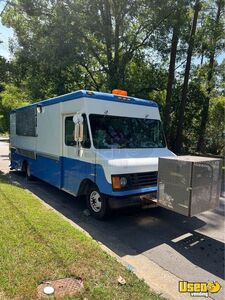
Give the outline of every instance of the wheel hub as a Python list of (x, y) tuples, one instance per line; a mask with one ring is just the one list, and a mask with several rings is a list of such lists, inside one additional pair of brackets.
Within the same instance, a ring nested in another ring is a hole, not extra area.
[(91, 191), (90, 198), (90, 205), (94, 212), (100, 212), (102, 205), (101, 197), (99, 193), (97, 191), (93, 191), (92, 193)]

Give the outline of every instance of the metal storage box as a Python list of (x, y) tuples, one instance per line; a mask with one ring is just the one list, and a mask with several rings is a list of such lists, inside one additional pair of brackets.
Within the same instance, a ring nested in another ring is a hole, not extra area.
[(192, 216), (200, 213), (204, 211), (216, 208), (219, 203), (219, 199), (221, 184), (221, 180), (222, 160), (213, 158), (192, 156), (175, 156), (173, 157), (159, 158), (158, 185), (158, 204), (166, 208), (187, 216)]

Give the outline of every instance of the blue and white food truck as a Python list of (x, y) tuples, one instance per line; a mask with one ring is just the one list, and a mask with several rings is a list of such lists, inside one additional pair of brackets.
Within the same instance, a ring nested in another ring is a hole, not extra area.
[(100, 219), (105, 218), (111, 209), (132, 205), (137, 203), (143, 194), (153, 198), (156, 198), (158, 162), (159, 157), (169, 157), (174, 155), (167, 147), (164, 136), (158, 106), (155, 102), (127, 96), (117, 90), (115, 94), (111, 94), (81, 90), (13, 110), (10, 116), (10, 131), (11, 169), (24, 171), (28, 178), (34, 176), (54, 186), (75, 196), (86, 195), (87, 205), (92, 215)]

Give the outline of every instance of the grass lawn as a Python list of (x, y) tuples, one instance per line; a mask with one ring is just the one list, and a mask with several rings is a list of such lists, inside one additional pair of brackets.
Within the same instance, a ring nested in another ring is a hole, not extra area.
[[(102, 250), (96, 242), (81, 231), (75, 228), (56, 213), (39, 202), (32, 194), (20, 187), (16, 186), (9, 182), (5, 176), (0, 175), (0, 286), (0, 299), (36, 299), (36, 290), (38, 285), (44, 281), (57, 279), (72, 276), (77, 276), (83, 279), (84, 287), (83, 291), (75, 297), (63, 299), (127, 299), (153, 299), (162, 300), (163, 298), (151, 292), (146, 284), (140, 280), (131, 272)], [(126, 285), (121, 286), (116, 282), (119, 275), (126, 279)]]

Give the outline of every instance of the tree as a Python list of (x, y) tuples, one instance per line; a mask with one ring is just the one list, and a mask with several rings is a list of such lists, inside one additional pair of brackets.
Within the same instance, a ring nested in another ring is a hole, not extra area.
[(29, 104), (29, 97), (23, 86), (20, 88), (11, 83), (7, 83), (9, 84), (3, 84), (3, 89), (1, 93), (0, 94), (0, 131), (5, 132), (3, 131), (8, 131), (9, 127), (9, 119), (10, 111), (21, 106), (23, 106)]
[(194, 13), (191, 32), (190, 37), (187, 54), (186, 67), (185, 66), (184, 80), (182, 92), (181, 101), (179, 110), (178, 121), (176, 139), (174, 148), (176, 152), (181, 152), (182, 148), (183, 129), (184, 121), (185, 108), (186, 104), (188, 89), (188, 84), (190, 71), (192, 55), (193, 51), (195, 36), (196, 28), (197, 26), (198, 14), (201, 8), (201, 5), (200, 0), (196, 0), (196, 2), (194, 8)]
[(175, 71), (176, 61), (178, 49), (178, 45), (179, 39), (180, 39), (182, 34), (181, 33), (183, 28), (186, 24), (185, 23), (185, 18), (188, 19), (187, 14), (187, 5), (185, 1), (179, 0), (181, 1), (177, 1), (175, 17), (173, 15), (172, 18), (168, 21), (170, 21), (168, 25), (169, 29), (169, 33), (171, 27), (172, 33), (171, 45), (170, 52), (170, 56), (168, 72), (167, 88), (166, 97), (165, 109), (164, 118), (164, 122), (166, 135), (168, 141), (170, 138), (171, 114), (171, 100), (173, 92), (173, 88), (175, 79)]
[(165, 108), (164, 121), (167, 139), (170, 135), (170, 128), (171, 124), (170, 123), (171, 105), (171, 101), (173, 89), (174, 80), (175, 76), (175, 67), (176, 61), (177, 49), (179, 37), (180, 27), (178, 21), (174, 24), (173, 30), (171, 46), (170, 61), (168, 73), (167, 88), (166, 101)]
[(170, 15), (174, 14), (174, 8), (170, 1), (165, 7), (165, 1), (151, 1), (111, 0), (106, 0), (102, 1), (96, 0), (88, 1), (89, 13), (88, 11), (89, 18), (85, 18), (85, 32), (89, 32), (89, 35), (84, 37), (84, 41), (90, 50), (93, 56), (97, 61), (107, 77), (109, 91), (117, 87), (124, 88), (126, 80), (126, 71), (127, 67), (134, 57), (144, 49), (148, 49), (150, 45), (153, 34)]
[(7, 117), (5, 111), (5, 109), (2, 103), (2, 98), (1, 96), (4, 89), (4, 84), (9, 81), (9, 74), (8, 76), (9, 70), (9, 63), (4, 58), (0, 56), (0, 132), (4, 132), (7, 131)]
[(215, 57), (217, 48), (219, 45), (219, 41), (223, 38), (224, 40), (224, 25), (223, 21), (225, 21), (225, 19), (222, 19), (222, 15), (224, 8), (225, 4), (225, 0), (217, 0), (216, 3), (217, 8), (216, 17), (214, 21), (213, 19), (212, 26), (212, 30), (210, 39), (209, 54), (209, 60), (207, 76), (207, 87), (206, 98), (202, 109), (200, 125), (198, 142), (197, 145), (197, 151), (199, 152), (203, 152), (205, 147), (204, 142), (205, 135), (208, 118), (209, 106), (210, 101), (211, 93), (215, 85), (214, 81), (213, 83), (213, 78), (215, 70)]
[(225, 139), (224, 135), (225, 123), (225, 97), (223, 96), (219, 96), (212, 98), (209, 104), (208, 119), (208, 121), (206, 127), (206, 133), (205, 148), (209, 154), (210, 153), (211, 153), (219, 155), (225, 155)]
[(126, 85), (127, 67), (135, 56), (140, 54), (143, 50), (149, 48), (151, 43), (151, 38), (156, 30), (175, 12), (171, 1), (165, 6), (164, 1), (128, 0), (90, 0), (74, 1), (70, 0), (64, 1), (39, 1), (31, 2), (23, 0), (15, 0), (10, 2), (4, 14), (4, 23), (13, 27), (17, 35), (19, 47), (15, 48), (14, 52), (23, 63), (28, 79), (32, 77), (31, 82), (42, 74), (43, 85), (45, 92), (61, 94), (67, 92), (65, 84), (69, 79), (67, 75), (73, 70), (78, 70), (74, 77), (75, 86), (88, 81), (87, 87), (110, 91), (114, 88), (122, 88)]
[(166, 87), (166, 80), (167, 76), (166, 72), (162, 67), (152, 63), (148, 58), (143, 55), (135, 56), (130, 64), (128, 65), (126, 78), (125, 89), (129, 91), (129, 95), (145, 99), (158, 100), (157, 95), (156, 97), (157, 92), (165, 91)]

